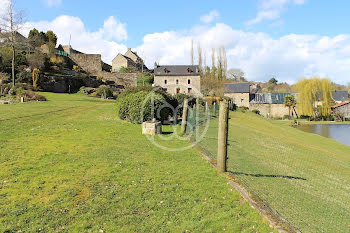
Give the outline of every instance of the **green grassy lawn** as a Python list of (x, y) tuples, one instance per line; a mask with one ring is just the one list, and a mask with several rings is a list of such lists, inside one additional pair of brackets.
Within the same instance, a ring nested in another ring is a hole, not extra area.
[[(316, 135), (303, 132), (289, 126), (291, 122), (269, 120), (251, 113), (231, 112), (229, 124), (228, 171), (253, 193), (259, 196), (302, 232), (350, 232), (350, 147), (330, 139)], [(211, 125), (204, 140), (199, 144), (215, 156), (217, 152), (217, 120), (212, 120)]]
[[(116, 118), (114, 101), (95, 99), (76, 94), (75, 95), (44, 93), (49, 101), (6, 105), (0, 105), (0, 232), (97, 232), (101, 230), (105, 232), (182, 232), (186, 231), (205, 232), (269, 232), (274, 231), (263, 218), (243, 200), (238, 192), (232, 189), (225, 178), (217, 175), (215, 169), (202, 159), (200, 153), (193, 149), (180, 152), (170, 152), (154, 146), (145, 136), (141, 135), (141, 126), (120, 121)], [(159, 142), (168, 147), (180, 147), (188, 145), (187, 141), (176, 139), (162, 141), (158, 138)], [(165, 131), (172, 130), (166, 127)]]

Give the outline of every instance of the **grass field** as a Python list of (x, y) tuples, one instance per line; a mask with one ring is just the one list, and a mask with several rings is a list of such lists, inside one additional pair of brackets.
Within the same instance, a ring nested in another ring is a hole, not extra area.
[[(330, 139), (316, 135), (303, 132), (289, 126), (290, 122), (269, 120), (252, 113), (231, 112), (229, 124), (228, 171), (253, 193), (265, 201), (302, 232), (350, 232), (350, 147)], [(200, 144), (203, 148), (211, 153), (214, 159), (217, 152), (217, 120), (213, 119), (204, 140)]]
[[(72, 95), (44, 93), (49, 101), (6, 105), (0, 105), (0, 232), (98, 232), (102, 230), (106, 232), (179, 232), (189, 231), (200, 232), (275, 232), (262, 217), (243, 200), (238, 192), (232, 189), (225, 178), (217, 175), (215, 169), (202, 159), (200, 154), (194, 149), (178, 152), (171, 152), (160, 149), (149, 142), (147, 138), (141, 135), (141, 127), (116, 119), (114, 101), (94, 99), (79, 95)], [(181, 147), (189, 143), (185, 140), (174, 139), (160, 142), (169, 147)], [(170, 127), (164, 130), (171, 136)]]

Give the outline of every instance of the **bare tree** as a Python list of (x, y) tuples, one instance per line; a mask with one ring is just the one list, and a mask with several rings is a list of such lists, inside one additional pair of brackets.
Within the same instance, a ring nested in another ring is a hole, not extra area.
[(227, 71), (227, 78), (230, 79), (235, 80), (233, 81), (241, 82), (247, 80), (244, 77), (245, 74), (244, 73), (241, 69), (237, 68), (232, 68)]
[(213, 80), (215, 77), (215, 72), (216, 68), (215, 67), (215, 50), (216, 49), (212, 48), (212, 57), (211, 55), (212, 65), (211, 70)]
[(2, 15), (1, 20), (1, 30), (4, 31), (4, 35), (6, 35), (9, 43), (12, 50), (12, 85), (15, 86), (15, 52), (17, 43), (16, 39), (16, 35), (18, 32), (20, 28), (20, 26), (23, 22), (23, 12), (21, 11), (16, 11), (15, 9), (15, 5), (13, 1), (14, 0), (8, 0), (8, 5), (6, 6), (4, 15)]
[(220, 48), (218, 48), (217, 57), (217, 75), (219, 80), (221, 80), (223, 76), (222, 74), (223, 74), (222, 66), (223, 68), (222, 59), (222, 49)]
[(207, 68), (206, 57), (206, 51), (204, 51), (204, 67), (203, 72), (205, 76)]
[(203, 61), (202, 60), (202, 51), (199, 41), (198, 44), (198, 63), (201, 75), (203, 71), (202, 65)]
[(193, 42), (193, 38), (191, 41), (191, 65), (195, 64), (194, 63), (194, 53)]
[(223, 74), (223, 78), (226, 79), (227, 69), (227, 59), (225, 47), (223, 45), (222, 50), (222, 64)]

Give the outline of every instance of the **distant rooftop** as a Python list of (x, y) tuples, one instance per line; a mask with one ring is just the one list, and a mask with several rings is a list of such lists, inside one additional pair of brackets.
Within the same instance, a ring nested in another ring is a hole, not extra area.
[(349, 98), (349, 94), (348, 91), (335, 91), (331, 94), (333, 94), (333, 98), (335, 101), (339, 101), (343, 102), (347, 100)]
[(198, 65), (164, 65), (160, 66), (158, 65), (154, 70), (154, 74), (160, 76), (199, 76), (200, 74)]
[(227, 83), (229, 84), (225, 84), (225, 93), (250, 93), (250, 84), (248, 83)]

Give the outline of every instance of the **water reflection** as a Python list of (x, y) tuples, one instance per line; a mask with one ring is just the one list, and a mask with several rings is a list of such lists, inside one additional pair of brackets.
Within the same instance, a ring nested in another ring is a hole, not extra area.
[(298, 129), (305, 131), (305, 132), (317, 134), (328, 138), (331, 138), (342, 143), (350, 146), (350, 125), (300, 125), (302, 126), (298, 126)]

